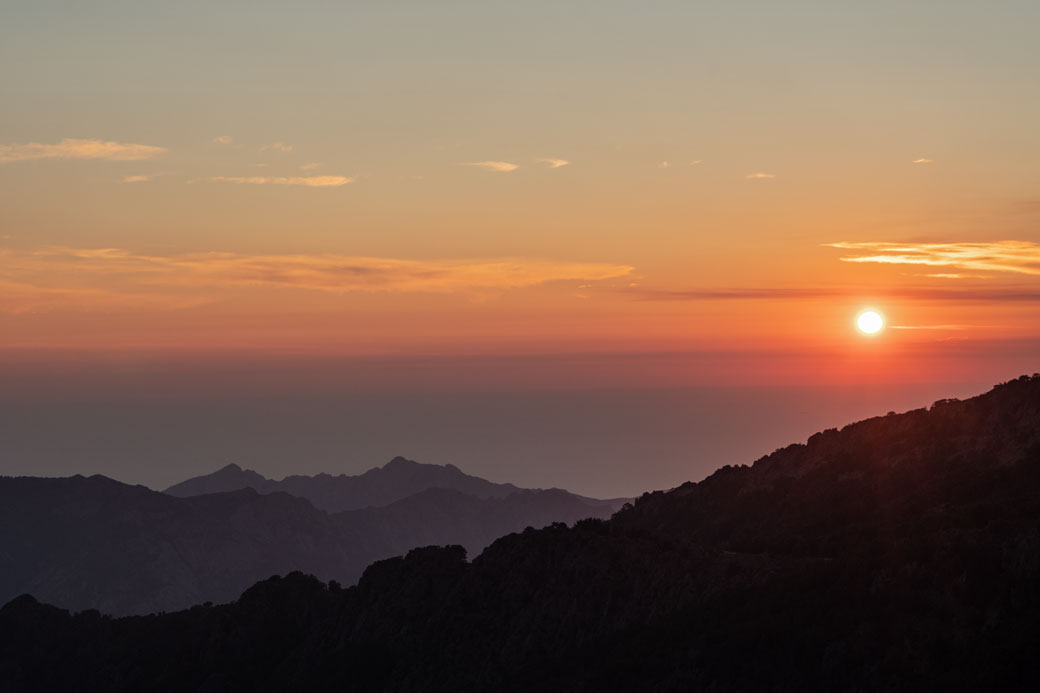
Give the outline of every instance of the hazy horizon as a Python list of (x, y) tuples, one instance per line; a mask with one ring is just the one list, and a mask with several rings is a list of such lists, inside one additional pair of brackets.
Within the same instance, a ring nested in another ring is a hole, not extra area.
[[(631, 496), (700, 479), (726, 464), (748, 464), (779, 447), (802, 442), (815, 432), (886, 413), (927, 406), (938, 399), (973, 396), (1020, 374), (1010, 365), (981, 382), (870, 383), (741, 385), (626, 383), (620, 365), (637, 357), (600, 357), (604, 368), (617, 370), (618, 380), (590, 388), (588, 374), (575, 378), (570, 360), (526, 362), (528, 368), (557, 375), (555, 383), (534, 379), (526, 388), (491, 377), (477, 380), (486, 387), (452, 387), (453, 367), (472, 370), (472, 363), (438, 359), (371, 362), (279, 360), (276, 369), (266, 360), (201, 368), (174, 361), (128, 364), (122, 360), (79, 362), (74, 379), (61, 370), (46, 376), (23, 369), (24, 379), (7, 378), (0, 399), (0, 437), (6, 448), (0, 474), (53, 476), (101, 474), (158, 490), (233, 462), (274, 479), (293, 474), (359, 474), (399, 456), (430, 464), (454, 464), (468, 474), (527, 487), (561, 487), (579, 494), (601, 497)], [(490, 359), (482, 372), (518, 370), (517, 360)], [(673, 369), (680, 360), (673, 355), (662, 363)], [(636, 358), (635, 371), (646, 373)]]

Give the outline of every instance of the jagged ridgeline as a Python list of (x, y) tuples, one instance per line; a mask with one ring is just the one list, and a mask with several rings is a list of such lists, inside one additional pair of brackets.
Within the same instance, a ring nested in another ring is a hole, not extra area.
[(125, 615), (177, 610), (202, 602), (230, 602), (256, 581), (297, 569), (351, 586), (371, 562), (406, 553), (409, 549), (432, 544), (460, 544), (475, 555), (500, 535), (557, 522), (571, 522), (590, 517), (607, 518), (628, 499), (601, 500), (582, 497), (559, 489), (532, 490), (473, 477), (450, 465), (429, 465), (398, 458), (358, 476), (294, 476), (278, 482), (235, 466), (181, 483), (163, 493), (98, 476), (61, 478), (0, 478), (0, 604), (28, 591), (48, 603), (75, 610), (96, 609), (108, 614)]
[(608, 520), (587, 520), (504, 536), (468, 563), (461, 547), (424, 548), (370, 566), (356, 586), (345, 589), (299, 573), (260, 582), (233, 603), (156, 616), (111, 619), (92, 611), (75, 615), (22, 596), (0, 609), (0, 680), (11, 690), (137, 690), (576, 691), (1037, 690), (1040, 681), (1040, 376), (1012, 381), (968, 401), (940, 401), (930, 408), (860, 422), (775, 452), (750, 466), (726, 467), (699, 483), (646, 495)]

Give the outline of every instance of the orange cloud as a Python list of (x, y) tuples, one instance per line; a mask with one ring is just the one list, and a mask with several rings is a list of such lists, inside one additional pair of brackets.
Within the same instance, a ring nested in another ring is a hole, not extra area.
[(312, 187), (337, 187), (354, 182), (355, 178), (336, 175), (318, 176), (266, 177), (262, 176), (242, 177), (232, 177), (220, 176), (204, 179), (212, 182), (218, 182), (242, 184), (267, 185), (288, 185)]
[(747, 179), (772, 179), (776, 178), (776, 174), (760, 172), (748, 174), (744, 177)]
[(566, 160), (553, 158), (543, 158), (541, 159), (537, 159), (537, 162), (546, 164), (548, 168), (554, 169), (563, 167), (568, 165), (570, 162)]
[(135, 183), (151, 181), (158, 177), (170, 175), (168, 172), (162, 172), (160, 173), (146, 174), (126, 175), (121, 178), (122, 182), (127, 183)]
[(513, 163), (501, 161), (484, 161), (480, 162), (472, 162), (461, 164), (463, 165), (483, 168), (490, 171), (497, 172), (511, 172), (517, 170), (519, 166)]
[(152, 159), (167, 153), (166, 148), (156, 146), (89, 139), (64, 139), (56, 144), (44, 144), (36, 142), (0, 146), (0, 163), (4, 163), (42, 159), (100, 159), (114, 161), (136, 161)]
[(104, 293), (135, 297), (132, 302), (152, 301), (156, 292), (212, 287), (269, 286), (330, 292), (455, 293), (524, 288), (561, 280), (597, 281), (631, 274), (633, 266), (517, 258), (462, 260), (414, 260), (336, 255), (247, 255), (217, 252), (160, 256), (145, 255), (118, 248), (79, 249), (73, 248), (51, 248), (27, 252), (6, 251), (0, 275), (0, 285), (19, 286), (19, 292), (4, 293), (11, 300), (0, 305), (5, 312), (15, 312), (12, 306), (59, 298), (67, 305), (71, 296), (88, 299), (105, 286)]
[[(966, 243), (921, 243), (843, 242), (827, 244), (831, 247), (856, 251), (857, 254), (840, 258), (843, 262), (923, 265), (931, 267), (945, 267), (981, 271), (1006, 272), (1033, 275), (1040, 275), (1040, 245), (1026, 241), (1009, 241)], [(955, 273), (943, 273), (948, 278), (954, 278)]]
[(209, 302), (208, 298), (176, 296), (154, 293), (117, 291), (85, 286), (45, 286), (0, 280), (0, 313), (14, 315), (46, 313), (65, 311), (88, 312), (107, 312), (118, 310), (144, 309), (151, 310), (170, 310), (192, 307)]

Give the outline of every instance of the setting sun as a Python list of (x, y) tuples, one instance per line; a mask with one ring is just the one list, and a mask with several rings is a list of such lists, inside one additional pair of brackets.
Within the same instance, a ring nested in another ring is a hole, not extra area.
[(865, 311), (858, 316), (857, 321), (857, 327), (862, 333), (870, 335), (878, 333), (882, 328), (884, 324), (884, 320), (880, 314), (874, 311)]

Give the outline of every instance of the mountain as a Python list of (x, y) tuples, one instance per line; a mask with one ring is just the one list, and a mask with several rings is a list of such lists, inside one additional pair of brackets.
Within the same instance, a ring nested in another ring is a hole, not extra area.
[(98, 476), (63, 478), (0, 478), (0, 603), (27, 591), (53, 603), (73, 609), (97, 609), (114, 615), (176, 610), (198, 603), (232, 600), (257, 580), (298, 569), (352, 585), (369, 563), (429, 544), (460, 543), (476, 554), (497, 537), (529, 527), (610, 515), (618, 507), (589, 502), (563, 491), (518, 491), (499, 498), (479, 498), (454, 490), (429, 489), (386, 506), (330, 514), (316, 508), (308, 501), (283, 492), (260, 494), (249, 488), (182, 499)]
[(23, 595), (0, 609), (0, 677), (12, 690), (431, 691), (690, 691), (1038, 690), (1040, 676), (1035, 654), (1040, 650), (1040, 375), (1011, 381), (967, 401), (942, 400), (930, 408), (859, 422), (777, 451), (748, 466), (724, 467), (703, 481), (645, 495), (609, 520), (586, 520), (512, 534), (497, 540), (469, 563), (461, 546), (427, 547), (370, 565), (356, 586), (345, 589), (296, 572), (257, 583), (233, 603), (156, 616), (112, 619), (91, 611), (74, 615)]
[(313, 476), (296, 475), (287, 477), (279, 481), (268, 479), (251, 470), (244, 470), (236, 464), (230, 464), (212, 474), (188, 479), (163, 491), (170, 495), (185, 497), (251, 488), (260, 493), (286, 492), (309, 500), (315, 507), (332, 512), (387, 505), (431, 488), (451, 489), (479, 498), (501, 498), (521, 490), (512, 484), (499, 484), (466, 474), (453, 465), (423, 464), (397, 456), (382, 467), (376, 467), (358, 476), (320, 474)]

